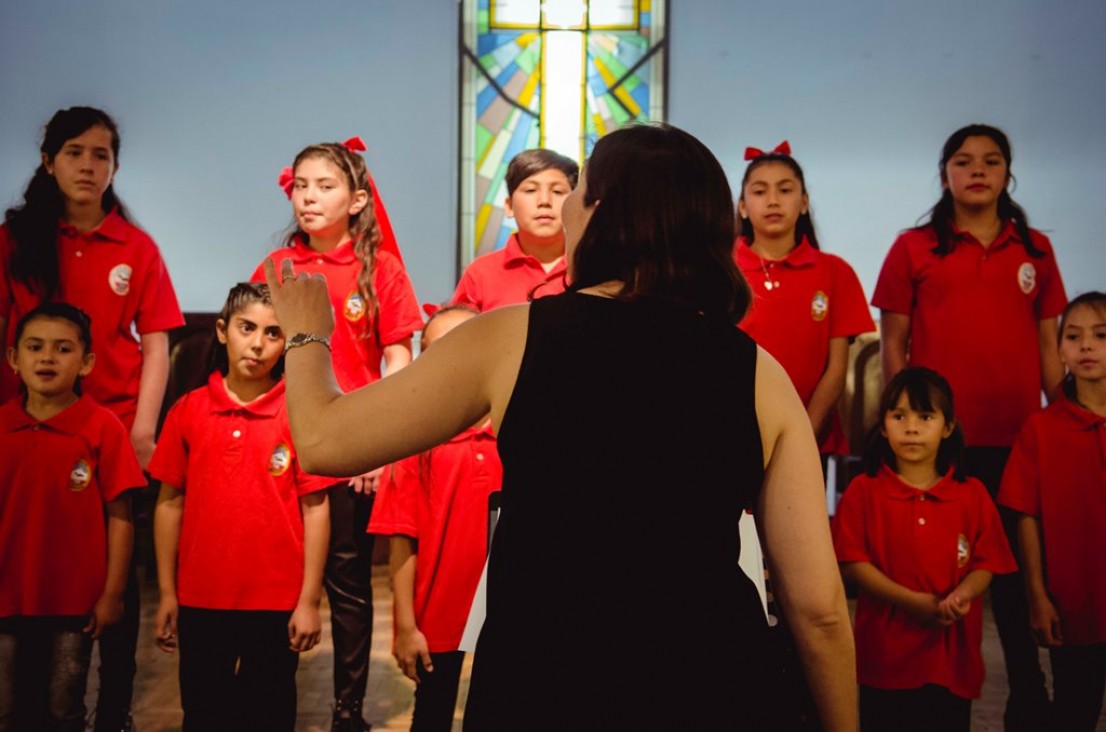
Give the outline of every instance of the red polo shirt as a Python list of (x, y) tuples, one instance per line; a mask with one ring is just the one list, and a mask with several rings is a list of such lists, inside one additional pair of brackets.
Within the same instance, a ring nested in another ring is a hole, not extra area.
[[(838, 256), (816, 250), (805, 239), (781, 260), (767, 260), (757, 255), (744, 239), (739, 238), (734, 248), (734, 260), (750, 285), (753, 295), (752, 307), (739, 326), (780, 362), (789, 375), (804, 404), (808, 404), (825, 371), (831, 338), (852, 337), (876, 330), (863, 289), (852, 267)], [(844, 454), (849, 450), (836, 411), (831, 417), (831, 428), (821, 447), (824, 453)]]
[(932, 368), (947, 378), (953, 390), (957, 412), (968, 446), (1010, 446), (1025, 419), (1041, 408), (1041, 375), (1039, 349), (1039, 321), (1059, 315), (1068, 301), (1049, 239), (1033, 230), (1033, 244), (1046, 254), (1038, 259), (1028, 254), (1010, 221), (987, 249), (968, 233), (955, 233), (951, 251), (943, 257), (931, 252), (937, 241), (932, 227), (907, 230), (898, 237), (885, 259), (872, 300), (874, 307), (911, 317), (908, 363)]
[(21, 397), (10, 400), (0, 408), (0, 617), (51, 615), (83, 616), (89, 614), (103, 592), (106, 579), (107, 548), (104, 506), (127, 490), (147, 485), (131, 444), (129, 434), (117, 417), (86, 395), (51, 419), (40, 422), (24, 412)]
[(495, 439), (490, 427), (470, 429), (427, 453), (406, 458), (386, 470), (379, 486), (367, 532), (384, 535), (406, 535), (417, 540), (417, 563), (414, 604), (417, 624), (426, 638), (430, 652), (457, 651), (486, 559), (489, 512), (488, 496), (502, 487), (502, 470)]
[[(343, 392), (349, 392), (381, 378), (383, 347), (406, 339), (422, 328), (423, 322), (421, 311), (409, 278), (399, 259), (387, 251), (379, 250), (376, 255), (373, 283), (379, 307), (375, 323), (370, 319), (368, 305), (361, 296), (357, 280), (362, 266), (349, 242), (329, 252), (316, 252), (300, 239), (293, 246), (279, 249), (271, 254), (278, 272), (284, 259), (291, 259), (297, 272), (322, 273), (326, 278), (336, 321), (331, 341), (333, 363), (338, 383)], [(264, 281), (263, 267), (259, 264), (251, 277), (251, 281)]]
[(1045, 409), (1029, 417), (1019, 433), (1006, 466), (998, 498), (999, 503), (1040, 520), (1043, 532), (1046, 583), (1049, 593), (1060, 614), (1065, 645), (1106, 643), (1106, 571), (1103, 567), (1102, 556), (1106, 543), (1106, 420), (1061, 396)]
[(523, 252), (516, 234), (512, 234), (504, 247), (476, 258), (466, 268), (451, 299), (451, 304), (467, 304), (483, 312), (502, 306), (526, 303), (533, 297), (561, 294), (565, 288), (566, 265), (563, 257), (548, 273), (538, 259)]
[[(833, 536), (838, 562), (870, 562), (893, 581), (910, 589), (946, 597), (974, 569), (1006, 574), (1017, 569), (996, 508), (982, 483), (971, 477), (961, 484), (948, 475), (926, 492), (908, 485), (886, 465), (875, 478), (862, 474), (848, 486), (833, 518)], [(855, 616), (858, 680), (863, 685), (886, 689), (913, 689), (929, 683), (939, 685), (964, 698), (979, 698), (984, 677), (982, 652), (982, 598), (973, 599), (968, 615), (944, 629), (924, 627), (893, 606), (861, 592), (858, 598)]]
[(213, 371), (206, 386), (190, 391), (173, 406), (166, 418), (149, 471), (154, 478), (184, 492), (184, 508), (178, 553), (177, 591), (180, 604), (192, 607), (233, 610), (293, 610), (302, 589), (304, 564), (303, 528), (299, 497), (335, 484), (335, 479), (307, 475), (300, 468), (293, 445), (286, 410), (284, 381), (247, 405), (237, 404), (228, 394), (221, 374)]
[[(113, 209), (95, 230), (83, 233), (61, 221), (58, 228), (58, 255), (60, 292), (57, 297), (82, 309), (90, 316), (95, 368), (82, 382), (85, 392), (117, 415), (128, 429), (133, 425), (142, 366), (140, 343), (134, 332), (140, 335), (173, 329), (185, 323), (168, 272), (155, 243), (145, 232), (126, 221)], [(40, 297), (11, 276), (10, 265), (14, 245), (5, 226), (0, 228), (0, 318), (6, 319), (5, 348), (14, 345), (14, 332), (19, 319), (43, 302)], [(0, 369), (0, 399), (6, 400), (18, 393), (19, 382), (9, 369)]]

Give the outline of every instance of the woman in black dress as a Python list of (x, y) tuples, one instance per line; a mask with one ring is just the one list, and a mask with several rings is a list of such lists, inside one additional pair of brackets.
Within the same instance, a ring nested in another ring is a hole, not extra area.
[[(738, 566), (738, 520), (745, 509), (753, 511), (772, 571), (773, 587), (793, 636), (824, 730), (856, 730), (855, 650), (846, 603), (830, 540), (817, 448), (801, 403), (780, 365), (734, 326), (749, 305), (749, 292), (731, 257), (734, 218), (731, 192), (718, 160), (692, 135), (667, 125), (631, 125), (601, 138), (563, 212), (570, 284), (565, 294), (490, 312), (459, 326), (406, 370), (344, 397), (335, 384), (323, 340), (334, 322), (321, 280), (266, 265), (278, 317), (293, 346), (287, 357), (288, 399), (296, 447), (305, 469), (329, 475), (356, 474), (439, 444), (490, 411), (504, 465), (502, 505), (490, 558), (487, 617), (476, 650), (465, 716), (465, 730), (672, 729), (772, 729), (788, 715), (778, 705), (765, 617), (756, 589)], [(662, 595), (675, 577), (679, 596)]]

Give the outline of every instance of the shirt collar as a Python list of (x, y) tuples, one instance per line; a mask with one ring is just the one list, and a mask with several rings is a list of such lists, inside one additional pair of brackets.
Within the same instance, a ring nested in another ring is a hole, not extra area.
[(43, 426), (58, 432), (69, 434), (79, 434), (88, 421), (98, 405), (87, 395), (80, 396), (76, 402), (47, 420), (39, 421), (27, 413), (23, 406), (23, 396), (19, 395), (7, 402), (0, 410), (0, 428), (5, 432), (11, 432)]
[[(1020, 241), (1016, 227), (1013, 220), (1007, 220), (996, 237), (991, 244), (987, 247), (988, 251), (993, 251), (1006, 246)], [(963, 240), (973, 242), (979, 244), (978, 240), (969, 232), (959, 230), (953, 221), (952, 226), (953, 238), (956, 240)]]
[(284, 400), (285, 392), (285, 383), (283, 379), (277, 382), (272, 389), (247, 404), (242, 404), (234, 400), (227, 391), (223, 376), (219, 371), (214, 371), (209, 377), (207, 387), (212, 406), (212, 412), (228, 412), (240, 410), (262, 417), (273, 417), (278, 413)]
[(1065, 394), (1061, 393), (1054, 403), (1066, 422), (1075, 430), (1087, 430), (1106, 425), (1106, 418), (1100, 416), (1083, 407), (1072, 400)]
[(890, 479), (886, 482), (890, 487), (890, 497), (901, 500), (916, 500), (921, 496), (934, 500), (948, 501), (954, 499), (961, 484), (953, 478), (953, 472), (951, 468), (938, 482), (927, 490), (923, 490), (910, 485), (903, 481), (901, 477), (887, 465), (881, 467), (882, 476)]
[(83, 236), (99, 239), (116, 243), (125, 243), (129, 226), (119, 213), (117, 206), (110, 211), (96, 228), (86, 232), (81, 232), (63, 219), (59, 219), (58, 226), (59, 235), (69, 238), (76, 238)]
[[(525, 253), (521, 248), (518, 238), (517, 233), (510, 235), (505, 245), (505, 262), (508, 266), (521, 264), (527, 262), (533, 262), (539, 266), (543, 266), (541, 262), (537, 258)], [(566, 264), (564, 255), (546, 274), (550, 277), (559, 274), (565, 270)]]
[(345, 265), (357, 263), (358, 259), (351, 240), (327, 252), (320, 252), (311, 248), (302, 236), (296, 236), (292, 248), (293, 252), (291, 257), (296, 265), (321, 258), (325, 262), (335, 265)]
[(739, 268), (744, 271), (755, 271), (766, 269), (768, 265), (776, 263), (793, 268), (800, 268), (814, 265), (816, 261), (816, 251), (805, 236), (782, 260), (773, 260), (762, 257), (753, 251), (747, 240), (743, 237), (739, 237), (737, 245), (737, 261)]

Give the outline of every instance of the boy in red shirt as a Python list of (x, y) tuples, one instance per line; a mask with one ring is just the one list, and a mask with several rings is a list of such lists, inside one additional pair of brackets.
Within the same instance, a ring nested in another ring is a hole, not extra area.
[(564, 292), (565, 263), (564, 258), (564, 233), (561, 221), (561, 210), (564, 200), (577, 183), (579, 169), (576, 162), (551, 150), (538, 148), (524, 151), (511, 158), (506, 175), (508, 196), (505, 202), (505, 213), (515, 219), (518, 229), (502, 248), (477, 257), (465, 270), (449, 302), (469, 306), (481, 312), (505, 305), (525, 303), (532, 298)]
[(23, 382), (22, 393), (0, 408), (0, 729), (40, 729), (83, 730), (85, 713), (84, 698), (93, 639), (121, 618), (133, 537), (128, 490), (147, 485), (125, 428), (113, 413), (82, 394), (80, 380), (94, 368), (89, 317), (71, 304), (54, 302), (39, 306), (20, 319), (14, 331), (14, 346), (7, 350), (8, 363)]
[(292, 731), (295, 727), (297, 654), (317, 645), (321, 631), (319, 608), (329, 528), (326, 489), (332, 481), (302, 473), (291, 439), (281, 378), (285, 338), (275, 319), (265, 284), (241, 283), (232, 289), (215, 328), (224, 349), (216, 349), (217, 362), (207, 385), (185, 395), (168, 413), (149, 472), (162, 483), (155, 513), (155, 541), (161, 598), (156, 623), (158, 646), (173, 653), (180, 635), (180, 682), (185, 731), (256, 729)]

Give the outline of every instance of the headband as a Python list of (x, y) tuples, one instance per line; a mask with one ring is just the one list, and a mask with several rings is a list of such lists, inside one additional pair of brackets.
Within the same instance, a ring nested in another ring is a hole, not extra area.
[(751, 161), (768, 154), (774, 154), (791, 155), (791, 149), (787, 140), (784, 140), (768, 153), (758, 148), (752, 147), (746, 147), (744, 158), (745, 161)]
[[(380, 248), (391, 253), (403, 263), (394, 232), (385, 208), (372, 175), (368, 171), (366, 166), (366, 173), (373, 200), (374, 212), (381, 235)], [(294, 184), (294, 171), (292, 166), (285, 166), (281, 171), (278, 177), (278, 183), (290, 200)], [(352, 153), (367, 152), (367, 147), (363, 139), (359, 136), (352, 136), (340, 145)]]

